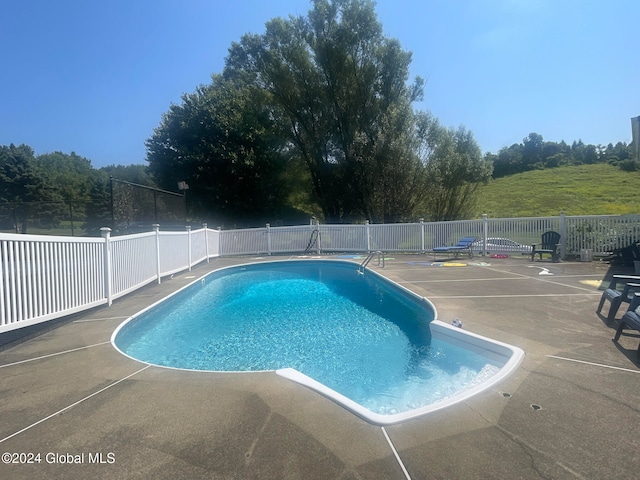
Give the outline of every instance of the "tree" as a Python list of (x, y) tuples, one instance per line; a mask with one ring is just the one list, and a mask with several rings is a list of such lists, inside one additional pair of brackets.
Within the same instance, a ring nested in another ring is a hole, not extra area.
[(36, 167), (42, 174), (48, 178), (56, 192), (61, 197), (68, 201), (71, 199), (81, 201), (85, 201), (87, 196), (88, 188), (88, 180), (90, 175), (93, 170), (89, 160), (74, 153), (68, 154), (57, 151), (56, 152), (43, 154), (36, 157), (35, 162)]
[(140, 164), (133, 164), (129, 165), (109, 165), (101, 168), (97, 171), (104, 175), (100, 175), (108, 185), (109, 176), (116, 179), (151, 187), (157, 187), (156, 183), (151, 175), (147, 166)]
[(522, 162), (522, 144), (514, 144), (509, 147), (505, 147), (501, 148), (496, 156), (487, 156), (493, 161), (494, 167), (493, 177), (498, 178), (524, 171), (524, 165)]
[(265, 108), (265, 92), (243, 84), (240, 80), (226, 80), (217, 74), (210, 85), (198, 87), (195, 93), (182, 96), (182, 105), (172, 105), (153, 135), (146, 143), (150, 171), (161, 187), (170, 190), (175, 190), (177, 181), (185, 181), (189, 186), (188, 196), (190, 211), (206, 219), (210, 215), (218, 222), (249, 224), (260, 222), (272, 215), (282, 206), (289, 190), (282, 180), (286, 162), (286, 146), (277, 132), (278, 125), (269, 109)]
[(111, 198), (109, 184), (109, 176), (103, 168), (92, 172), (88, 179), (89, 188), (88, 195), (88, 200), (85, 210), (86, 219), (83, 228), (88, 235), (99, 236), (101, 227), (113, 227), (112, 222)]
[(419, 136), (423, 144), (421, 149), (426, 167), (427, 186), (425, 190), (425, 207), (432, 221), (458, 220), (467, 217), (473, 209), (479, 186), (488, 182), (491, 177), (493, 165), (482, 157), (481, 151), (471, 132), (463, 127), (456, 129), (442, 127), (431, 115), (422, 113), (418, 121)]
[(89, 179), (94, 171), (89, 160), (72, 152), (68, 154), (57, 151), (40, 155), (35, 158), (35, 167), (42, 178), (46, 178), (51, 187), (51, 194), (48, 203), (42, 205), (47, 207), (47, 213), (41, 211), (40, 217), (48, 218), (56, 223), (63, 219), (85, 221), (85, 209), (89, 200), (89, 192), (90, 186)]
[[(266, 24), (266, 32), (262, 35), (246, 35), (230, 48), (224, 74), (228, 78), (242, 79), (268, 93), (274, 117), (281, 118), (285, 134), (294, 154), (302, 158), (309, 170), (315, 193), (326, 221), (335, 222), (365, 217), (374, 220), (401, 217), (406, 214), (389, 210), (397, 201), (383, 202), (381, 192), (390, 193), (390, 188), (407, 189), (406, 196), (411, 196), (412, 181), (391, 180), (384, 175), (404, 173), (404, 180), (409, 180), (417, 163), (408, 154), (406, 133), (411, 127), (410, 104), (421, 97), (423, 81), (419, 79), (411, 86), (407, 85), (411, 54), (402, 50), (398, 41), (385, 38), (370, 0), (314, 0), (312, 9), (306, 18), (273, 19)], [(393, 165), (397, 161), (409, 162), (407, 166)]]
[[(30, 211), (35, 206), (33, 202), (40, 202), (50, 200), (51, 196), (51, 189), (36, 169), (34, 153), (32, 148), (24, 144), (17, 147), (12, 144), (8, 146), (0, 146), (0, 200), (11, 209), (13, 228), (27, 234), (27, 227)], [(49, 221), (54, 222), (53, 218), (49, 217)]]
[(526, 170), (530, 170), (543, 167), (543, 150), (544, 144), (543, 137), (540, 135), (535, 133), (531, 133), (523, 139), (522, 146), (523, 144), (522, 153), (522, 162)]

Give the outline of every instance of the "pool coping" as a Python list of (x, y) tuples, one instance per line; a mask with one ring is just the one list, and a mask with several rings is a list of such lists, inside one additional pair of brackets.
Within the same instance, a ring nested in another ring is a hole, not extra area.
[[(114, 331), (110, 340), (113, 347), (124, 356), (139, 363), (156, 367), (176, 370), (227, 374), (273, 372), (282, 377), (304, 386), (333, 401), (347, 410), (374, 425), (385, 426), (397, 424), (426, 415), (466, 400), (494, 386), (512, 374), (521, 364), (525, 354), (521, 348), (465, 330), (460, 327), (449, 325), (439, 320), (437, 308), (428, 298), (420, 296), (403, 286), (366, 267), (362, 272), (350, 261), (339, 259), (280, 259), (263, 262), (244, 263), (240, 265), (223, 267), (210, 271), (124, 320)], [(204, 283), (206, 276), (226, 270), (235, 270), (254, 265), (297, 263), (330, 263), (353, 266), (357, 273), (374, 275), (382, 282), (400, 290), (417, 304), (426, 303), (433, 312), (434, 319), (429, 322), (432, 338), (437, 338), (488, 357), (501, 365), (495, 374), (476, 385), (424, 406), (394, 414), (381, 414), (373, 411), (317, 380), (292, 367), (260, 370), (221, 370), (193, 369), (161, 365), (139, 359), (124, 352), (116, 343), (116, 338), (121, 330), (136, 319), (163, 303), (199, 283)]]

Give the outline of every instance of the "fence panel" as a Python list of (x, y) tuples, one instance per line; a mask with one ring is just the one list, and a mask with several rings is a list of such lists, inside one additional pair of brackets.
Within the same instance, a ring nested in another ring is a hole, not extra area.
[(316, 236), (313, 232), (317, 229), (315, 225), (307, 225), (305, 226), (298, 226), (276, 227), (268, 229), (268, 249), (269, 253), (302, 253), (309, 249), (314, 252), (316, 248), (314, 240)]
[(206, 239), (208, 247), (208, 251), (207, 253), (208, 257), (220, 257), (220, 230), (215, 230), (205, 229), (207, 237)]
[(106, 303), (103, 282), (104, 275), (102, 250), (103, 242), (99, 239), (80, 239), (69, 237), (58, 237), (27, 235), (0, 234), (0, 333), (70, 314), (88, 308)]
[(368, 250), (367, 231), (367, 225), (319, 225), (319, 236), (320, 248), (322, 252), (347, 252), (351, 251), (360, 252), (365, 252)]
[(189, 234), (186, 232), (159, 232), (160, 256), (160, 272), (161, 276), (170, 275), (185, 269), (189, 268)]
[(111, 286), (112, 298), (117, 298), (130, 292), (157, 279), (156, 260), (156, 236), (154, 232), (110, 238), (111, 254)]
[(539, 244), (543, 233), (550, 230), (554, 230), (562, 234), (561, 229), (561, 217), (538, 218), (534, 217), (525, 217), (523, 218), (491, 219), (486, 220), (487, 228), (487, 244), (482, 241), (485, 237), (482, 234), (478, 252), (505, 254), (525, 254), (531, 252), (531, 245), (535, 243)]
[(425, 250), (430, 250), (436, 247), (455, 245), (462, 237), (475, 237), (479, 239), (483, 237), (483, 220), (466, 220), (462, 221), (438, 222), (423, 223), (424, 233)]
[(373, 224), (368, 226), (370, 239), (369, 248), (373, 251), (379, 250), (386, 251), (396, 251), (419, 252), (423, 250), (422, 224)]
[(206, 229), (202, 229), (193, 231), (192, 230), (190, 239), (191, 243), (191, 266), (195, 265), (207, 259), (208, 256), (206, 239), (207, 233)]
[(621, 216), (577, 216), (565, 217), (566, 243), (567, 254), (580, 254), (581, 249), (590, 249), (597, 254), (611, 252), (616, 249), (626, 247), (640, 240), (640, 215), (625, 215)]
[(520, 244), (529, 246), (535, 243), (540, 243), (542, 234), (548, 230), (560, 231), (560, 222), (559, 217), (552, 217), (548, 218), (521, 218), (499, 219), (488, 219), (488, 237), (508, 238)]
[(265, 254), (269, 253), (267, 232), (267, 228), (256, 228), (254, 229), (228, 230), (220, 232), (220, 255), (236, 255)]

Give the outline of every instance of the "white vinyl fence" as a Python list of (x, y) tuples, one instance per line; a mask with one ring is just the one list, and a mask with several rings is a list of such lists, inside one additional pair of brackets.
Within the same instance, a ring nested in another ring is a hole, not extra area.
[[(485, 215), (482, 219), (446, 222), (424, 222), (404, 224), (312, 225), (228, 230), (213, 230), (206, 227), (192, 231), (189, 226), (184, 232), (162, 232), (157, 225), (152, 232), (111, 238), (110, 229), (104, 227), (101, 238), (57, 237), (0, 233), (0, 333), (57, 318), (101, 305), (110, 305), (116, 299), (152, 282), (160, 283), (162, 278), (218, 256), (290, 254), (320, 254), (338, 252), (369, 252), (374, 251), (420, 253), (429, 251), (435, 247), (455, 244), (462, 237), (476, 237), (479, 241), (476, 253), (481, 254), (485, 251), (483, 239), (508, 239), (525, 246), (538, 242), (545, 231), (554, 230), (561, 234), (562, 256), (577, 255), (587, 249), (595, 255), (608, 253), (627, 246), (640, 240), (640, 215), (612, 216), (566, 216), (562, 214), (558, 217), (501, 219), (490, 219)], [(491, 253), (515, 253), (506, 245), (502, 252), (493, 245)]]

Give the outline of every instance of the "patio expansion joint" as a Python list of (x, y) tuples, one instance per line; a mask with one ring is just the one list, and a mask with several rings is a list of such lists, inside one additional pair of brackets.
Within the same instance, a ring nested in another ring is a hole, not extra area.
[(131, 316), (113, 316), (111, 317), (89, 318), (77, 320), (76, 320), (71, 323), (85, 323), (103, 321), (116, 320), (120, 320), (129, 318)]
[[(552, 274), (551, 278), (544, 276), (545, 277), (535, 276), (531, 276), (516, 272), (504, 272), (503, 270), (492, 268), (486, 268), (489, 270), (494, 271), (500, 273), (508, 273), (515, 276), (536, 281), (543, 283), (547, 283), (564, 287), (576, 289), (591, 293), (594, 293), (592, 289), (587, 288), (573, 285), (567, 285), (559, 282), (556, 280), (563, 278), (572, 278), (588, 276), (595, 276), (591, 274), (587, 275), (576, 274), (569, 275), (557, 274)], [(530, 265), (527, 267), (532, 267), (543, 268), (535, 265)], [(601, 294), (600, 292), (596, 291), (595, 294)]]
[[(601, 391), (596, 390), (567, 379), (545, 372), (521, 367), (530, 374), (554, 380), (560, 380), (582, 392), (586, 392), (595, 396), (597, 396), (615, 403), (616, 405), (626, 407), (631, 413), (636, 414), (640, 413), (640, 409), (635, 405), (610, 396)], [(555, 355), (545, 355), (546, 357), (564, 360), (569, 360), (576, 363), (621, 371), (628, 373), (640, 373), (640, 371), (638, 371), (600, 364), (554, 356)]]
[(0, 443), (2, 443), (54, 417), (55, 417), (89, 399), (124, 381), (149, 368), (151, 365), (147, 365), (142, 368), (114, 382), (83, 398), (43, 418), (0, 440)]
[(381, 430), (389, 446), (405, 476), (406, 480), (412, 480), (400, 456), (385, 429), (384, 426), (380, 426)]
[(74, 352), (94, 347), (105, 345), (111, 343), (110, 341), (101, 342), (96, 344), (88, 345), (76, 348), (54, 353), (32, 358), (10, 363), (8, 364), (0, 365), (0, 368), (2, 368), (39, 360), (56, 356), (60, 355)]
[(592, 362), (564, 357), (553, 355), (546, 355), (547, 357), (572, 362), (594, 366), (611, 369), (623, 371), (631, 373), (640, 374), (640, 370), (635, 370), (622, 367), (618, 367), (609, 365)]
[[(560, 295), (556, 293), (552, 293), (548, 294), (506, 294), (484, 295), (429, 295), (428, 299), (461, 298), (459, 299), (470, 298), (522, 298), (545, 297), (552, 297), (556, 298)], [(602, 292), (596, 292), (592, 293), (576, 293), (562, 294), (563, 297), (591, 296), (596, 297), (600, 296)]]

